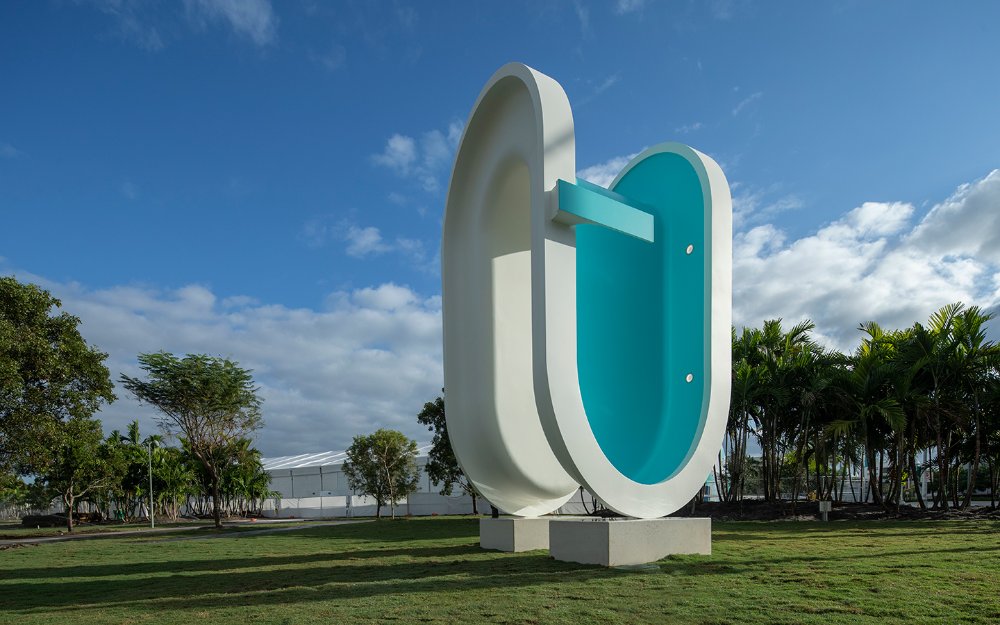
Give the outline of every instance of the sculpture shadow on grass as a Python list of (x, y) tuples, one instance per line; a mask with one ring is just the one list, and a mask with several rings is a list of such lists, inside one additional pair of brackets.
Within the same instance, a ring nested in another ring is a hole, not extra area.
[(112, 565), (79, 566), (25, 570), (15, 583), (0, 584), (0, 606), (9, 611), (56, 611), (141, 605), (152, 610), (281, 605), (295, 603), (350, 599), (406, 593), (434, 593), (488, 588), (495, 589), (563, 583), (569, 578), (583, 580), (615, 573), (596, 567), (556, 562), (543, 553), (501, 554), (484, 552), (475, 545), (449, 548), (366, 550), (289, 556)]
[[(648, 574), (554, 561), (543, 552), (508, 554), (482, 551), (475, 543), (445, 547), (420, 547), (348, 550), (339, 552), (227, 559), (195, 560), (28, 569), (20, 572), (15, 583), (0, 584), (0, 604), (5, 610), (28, 613), (38, 610), (52, 612), (123, 607), (160, 611), (223, 608), (235, 605), (263, 607), (386, 596), (446, 593), (585, 583), (615, 576)], [(659, 575), (680, 576), (770, 575), (772, 567), (791, 564), (870, 560), (873, 566), (894, 569), (892, 558), (918, 556), (932, 558), (1000, 551), (1000, 547), (970, 548), (887, 551), (868, 554), (822, 555), (799, 555), (755, 561), (739, 558), (680, 557), (659, 562)]]

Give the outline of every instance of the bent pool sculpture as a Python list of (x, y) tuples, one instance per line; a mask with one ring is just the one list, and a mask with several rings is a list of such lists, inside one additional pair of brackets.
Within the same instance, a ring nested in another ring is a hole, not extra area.
[(442, 242), (444, 361), (448, 432), (461, 467), (480, 493), (500, 509), (517, 516), (537, 516), (557, 509), (584, 486), (611, 509), (631, 517), (656, 518), (678, 510), (703, 486), (721, 446), (728, 414), (731, 359), (731, 196), (723, 171), (711, 158), (683, 144), (665, 143), (646, 149), (623, 168), (608, 190), (576, 178), (574, 125), (567, 95), (556, 81), (522, 64), (508, 64), (495, 73), (478, 97), (460, 143), (447, 197)]

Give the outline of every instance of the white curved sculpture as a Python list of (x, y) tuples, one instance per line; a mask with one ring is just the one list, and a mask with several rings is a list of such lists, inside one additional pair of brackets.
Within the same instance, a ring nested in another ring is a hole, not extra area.
[(484, 87), (469, 118), (457, 155), (446, 206), (442, 250), (445, 379), (448, 431), (458, 460), (477, 489), (496, 506), (517, 516), (535, 516), (555, 510), (583, 485), (609, 507), (625, 515), (654, 519), (679, 509), (703, 484), (721, 444), (729, 403), (731, 278), (731, 202), (725, 177), (712, 159), (684, 145), (663, 143), (632, 159), (608, 191), (575, 178), (575, 145), (572, 115), (565, 93), (554, 80), (521, 64), (502, 67)]

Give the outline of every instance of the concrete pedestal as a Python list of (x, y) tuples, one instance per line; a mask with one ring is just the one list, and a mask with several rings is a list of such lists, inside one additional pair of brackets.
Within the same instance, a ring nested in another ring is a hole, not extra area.
[(519, 552), (549, 548), (549, 529), (550, 517), (524, 518), (502, 517), (500, 518), (480, 518), (480, 546), (484, 549), (490, 549), (508, 552)]
[(557, 560), (607, 566), (639, 565), (652, 562), (673, 554), (711, 554), (711, 518), (621, 519), (577, 519), (552, 519), (549, 523), (548, 544), (551, 556)]

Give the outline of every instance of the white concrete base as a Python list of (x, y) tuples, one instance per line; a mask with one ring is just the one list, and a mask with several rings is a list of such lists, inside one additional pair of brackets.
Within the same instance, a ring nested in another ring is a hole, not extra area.
[(548, 542), (551, 556), (557, 560), (607, 566), (620, 566), (650, 563), (672, 554), (711, 554), (711, 518), (663, 518), (656, 519), (552, 519), (549, 523), (549, 537)]
[(502, 517), (500, 518), (480, 518), (480, 546), (484, 549), (490, 549), (508, 552), (519, 552), (549, 548), (549, 517), (522, 518)]

